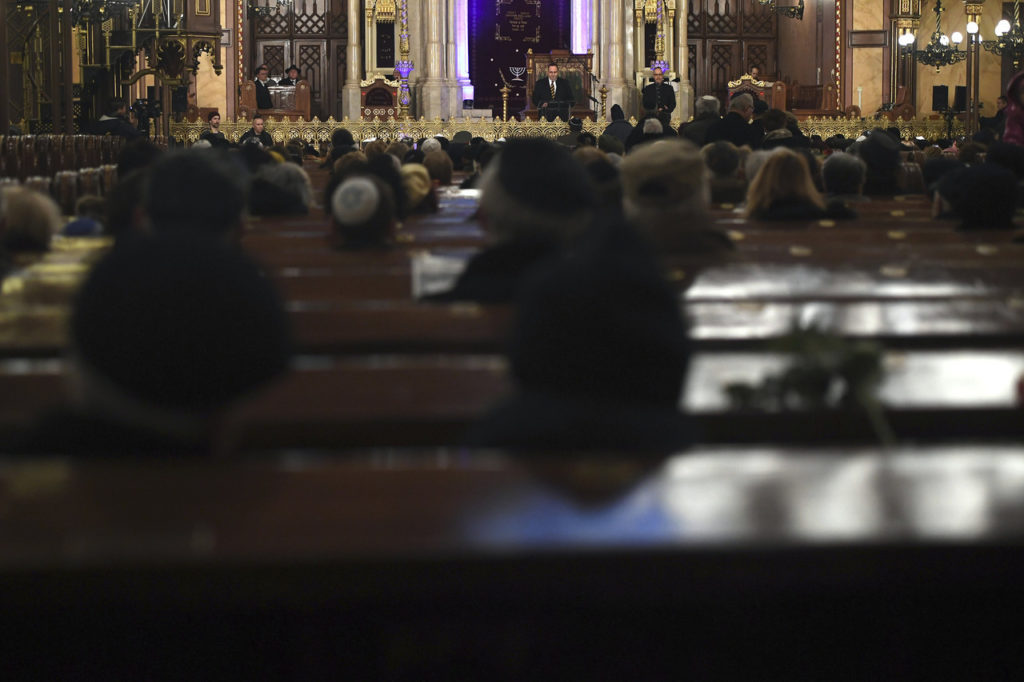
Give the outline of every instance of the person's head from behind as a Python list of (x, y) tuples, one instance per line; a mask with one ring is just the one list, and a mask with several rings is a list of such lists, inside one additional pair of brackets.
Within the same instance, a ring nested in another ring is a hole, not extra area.
[(618, 244), (613, 248), (584, 248), (571, 260), (558, 262), (527, 281), (519, 299), (517, 322), (511, 335), (509, 356), (511, 373), (522, 390), (588, 402), (676, 409), (689, 360), (689, 344), (677, 297), (661, 276), (656, 263), (639, 243)]
[(960, 220), (959, 228), (969, 230), (985, 230), (1012, 229), (1017, 196), (1017, 181), (1012, 172), (996, 164), (984, 163), (972, 166), (965, 166), (945, 174), (937, 184), (935, 213), (951, 214)]
[(768, 109), (760, 119), (765, 131), (768, 132), (775, 130), (785, 129), (787, 126), (787, 120), (786, 113), (779, 109)]
[(826, 158), (822, 166), (822, 179), (825, 192), (832, 195), (858, 195), (862, 193), (866, 177), (866, 166), (862, 160), (854, 155), (843, 152), (835, 152)]
[(715, 96), (706, 95), (701, 97), (695, 102), (694, 113), (695, 120), (700, 119), (715, 118), (720, 116), (720, 102)]
[(701, 150), (701, 155), (707, 168), (715, 178), (735, 178), (738, 174), (740, 163), (740, 155), (738, 150), (731, 142), (720, 140), (704, 146)]
[(150, 168), (144, 192), (144, 213), (152, 230), (156, 232), (177, 231), (221, 236), (227, 239), (236, 239), (241, 235), (243, 212), (246, 204), (244, 190), (236, 171), (219, 156), (198, 151), (174, 151), (166, 154)]
[(624, 153), (624, 146), (621, 140), (610, 134), (602, 134), (597, 141), (597, 148), (607, 154), (616, 154), (621, 157)]
[(134, 171), (149, 167), (163, 154), (163, 150), (147, 138), (139, 138), (126, 143), (119, 154), (117, 164), (118, 177), (123, 177)]
[(249, 205), (252, 215), (292, 215), (308, 213), (313, 201), (313, 191), (309, 176), (301, 166), (293, 163), (271, 163), (260, 167), (253, 176), (249, 196)]
[(0, 191), (3, 195), (3, 230), (0, 240), (4, 250), (9, 253), (41, 253), (49, 250), (52, 237), (61, 229), (61, 212), (55, 201), (48, 196), (34, 190), (18, 186), (7, 186)]
[(986, 155), (986, 162), (1002, 166), (1014, 173), (1018, 180), (1024, 179), (1024, 147), (1014, 144), (1002, 142), (995, 142), (989, 146)]
[(376, 177), (367, 174), (353, 176), (346, 179), (335, 189), (331, 198), (330, 207), (333, 223), (332, 244), (338, 249), (354, 249), (383, 248), (390, 244), (395, 226), (396, 216), (394, 195), (389, 186)]
[(748, 217), (758, 217), (767, 212), (775, 203), (803, 203), (824, 209), (824, 201), (815, 186), (806, 160), (799, 154), (785, 148), (778, 148), (771, 153), (748, 188), (746, 213)]
[(614, 104), (611, 108), (611, 121), (625, 120), (624, 110), (622, 108), (619, 104)]
[(287, 370), (291, 349), (286, 313), (274, 287), (245, 255), (218, 240), (189, 238), (180, 234), (144, 235), (116, 245), (91, 271), (76, 296), (70, 323), (70, 350), (73, 399), (81, 409), (144, 430), (195, 442), (208, 441), (215, 419), (231, 404)]
[(427, 169), (430, 178), (435, 187), (444, 187), (452, 184), (453, 168), (453, 163), (450, 156), (446, 152), (438, 150), (425, 154), (422, 165)]
[(595, 198), (591, 187), (579, 163), (564, 147), (548, 139), (532, 138), (509, 140), (494, 159), (487, 164), (480, 181), (481, 193), (479, 211), (481, 221), (490, 238), (498, 242), (522, 239), (543, 239), (566, 244), (589, 228), (594, 212)]
[(754, 109), (754, 104), (752, 96), (747, 93), (742, 93), (731, 98), (729, 109), (730, 113), (735, 113), (739, 115), (743, 118), (748, 121), (753, 117)]
[(620, 167), (623, 187), (623, 204), (626, 217), (637, 230), (663, 250), (673, 250), (681, 232), (706, 227), (708, 223), (709, 187), (703, 160), (695, 146), (683, 140), (670, 139), (643, 146), (626, 156)]
[(125, 117), (127, 114), (127, 105), (124, 99), (120, 98), (113, 98), (109, 100), (105, 114), (110, 117)]
[(891, 175), (900, 167), (899, 143), (890, 135), (881, 129), (875, 129), (863, 140), (858, 143), (856, 153), (867, 165), (869, 179), (874, 175)]
[(664, 131), (663, 123), (656, 117), (651, 117), (644, 120), (642, 131), (644, 135), (662, 135)]
[[(434, 185), (429, 172), (423, 164), (406, 164), (400, 168), (400, 176), (409, 212), (414, 214), (431, 213), (438, 211), (438, 203)], [(432, 153), (446, 154), (440, 151)]]

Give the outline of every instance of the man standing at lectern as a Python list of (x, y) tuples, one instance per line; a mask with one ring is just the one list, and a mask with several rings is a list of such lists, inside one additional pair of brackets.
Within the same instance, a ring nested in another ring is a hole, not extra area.
[(535, 84), (533, 93), (532, 102), (539, 111), (541, 117), (550, 122), (557, 117), (564, 121), (568, 120), (570, 112), (575, 102), (574, 96), (568, 80), (558, 76), (558, 66), (554, 63), (550, 63), (547, 68), (547, 78), (538, 80)]
[(273, 108), (273, 101), (269, 91), (268, 87), (276, 85), (275, 81), (268, 78), (269, 68), (264, 63), (257, 68), (257, 76), (255, 80), (256, 92), (256, 100), (257, 108), (262, 110)]
[(659, 67), (654, 67), (653, 72), (654, 82), (643, 89), (642, 96), (642, 105), (649, 115), (659, 116), (665, 114), (670, 116), (676, 105), (675, 93), (670, 83), (664, 82), (663, 70)]

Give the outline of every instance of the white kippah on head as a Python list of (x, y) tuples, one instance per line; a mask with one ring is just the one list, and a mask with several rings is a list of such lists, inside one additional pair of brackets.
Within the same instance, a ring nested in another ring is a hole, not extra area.
[(421, 150), (425, 154), (434, 151), (442, 149), (441, 143), (435, 138), (428, 138), (423, 142), (421, 146)]
[(380, 193), (372, 181), (364, 177), (354, 177), (346, 180), (334, 191), (332, 198), (332, 213), (336, 222), (345, 225), (356, 225), (367, 221), (377, 210), (380, 199)]

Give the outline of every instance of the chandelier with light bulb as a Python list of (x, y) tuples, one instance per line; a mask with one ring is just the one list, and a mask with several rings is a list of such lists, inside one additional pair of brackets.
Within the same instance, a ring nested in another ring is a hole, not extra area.
[(1020, 16), (1019, 0), (1015, 0), (1014, 5), (1013, 22), (1012, 24), (1005, 18), (1000, 21), (995, 28), (996, 39), (982, 41), (982, 46), (987, 50), (999, 56), (1009, 56), (1012, 60), (1014, 72), (1019, 71), (1021, 64), (1024, 60), (1024, 30), (1021, 25)]
[[(936, 16), (935, 21), (935, 30), (932, 34), (929, 42), (923, 50), (915, 50), (914, 55), (918, 61), (926, 65), (935, 67), (937, 73), (942, 67), (955, 64), (967, 58), (967, 51), (958, 49), (963, 40), (963, 35), (959, 32), (955, 32), (950, 36), (945, 35), (941, 29), (941, 15), (945, 10), (941, 4), (941, 0), (937, 0), (934, 10)], [(912, 33), (904, 33), (899, 38), (899, 43), (902, 48), (910, 50), (916, 39)], [(978, 27), (976, 22), (969, 22), (966, 28), (972, 35), (977, 33)]]

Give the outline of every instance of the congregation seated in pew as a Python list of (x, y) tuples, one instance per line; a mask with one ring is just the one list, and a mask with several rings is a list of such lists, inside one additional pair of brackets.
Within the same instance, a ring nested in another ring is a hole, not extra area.
[(286, 371), (291, 357), (290, 332), (283, 305), (272, 285), (249, 259), (225, 242), (185, 231), (172, 231), (137, 237), (117, 245), (92, 270), (75, 299), (70, 324), (69, 406), (44, 416), (24, 449), (29, 452), (94, 455), (130, 455), (159, 454), (171, 456), (210, 454), (221, 445), (220, 420), (230, 406)]

